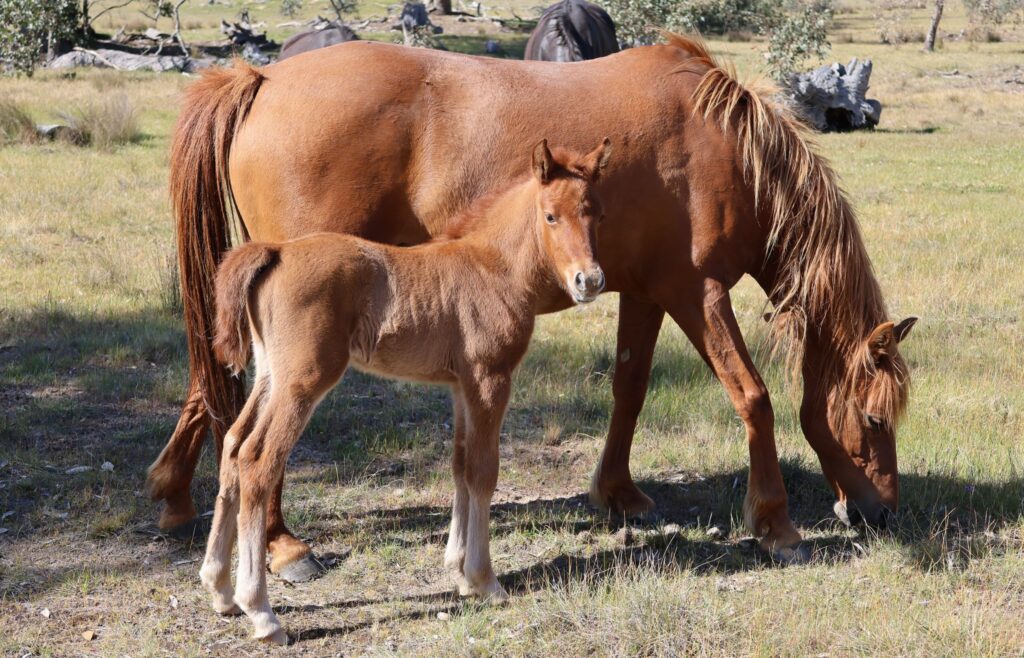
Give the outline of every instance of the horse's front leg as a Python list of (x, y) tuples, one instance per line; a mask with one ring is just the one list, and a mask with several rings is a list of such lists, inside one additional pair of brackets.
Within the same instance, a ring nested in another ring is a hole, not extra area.
[(774, 436), (774, 415), (768, 392), (750, 357), (733, 312), (728, 288), (719, 282), (708, 279), (701, 289), (667, 302), (665, 307), (721, 381), (746, 428), (750, 458), (748, 489), (744, 505), (744, 519), (749, 531), (759, 538), (761, 546), (777, 558), (786, 561), (804, 558), (803, 552), (799, 550), (800, 535), (789, 517), (787, 495), (783, 483)]
[(613, 383), (614, 405), (606, 443), (591, 482), (590, 497), (593, 504), (620, 514), (639, 514), (653, 509), (655, 503), (634, 484), (629, 468), (630, 452), (637, 421), (645, 400), (654, 351), (665, 311), (656, 304), (622, 293), (620, 297), (616, 359)]
[(466, 545), (462, 572), (465, 582), (467, 594), (474, 594), (489, 602), (504, 602), (508, 595), (495, 576), (491, 561), (489, 545), (489, 518), (490, 504), (497, 481), (499, 465), (499, 435), (510, 392), (510, 373), (482, 373), (473, 377), (474, 381), (462, 383), (463, 401), (465, 406), (466, 436), (464, 475), (467, 492)]

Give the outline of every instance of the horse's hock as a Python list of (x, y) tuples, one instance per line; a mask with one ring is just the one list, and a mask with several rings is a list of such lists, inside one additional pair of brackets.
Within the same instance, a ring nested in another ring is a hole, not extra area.
[(871, 129), (879, 123), (882, 107), (879, 101), (866, 98), (872, 67), (871, 59), (860, 60), (853, 58), (846, 67), (839, 63), (823, 66), (810, 72), (795, 74), (789, 79), (789, 93), (797, 109), (811, 126), (823, 132)]

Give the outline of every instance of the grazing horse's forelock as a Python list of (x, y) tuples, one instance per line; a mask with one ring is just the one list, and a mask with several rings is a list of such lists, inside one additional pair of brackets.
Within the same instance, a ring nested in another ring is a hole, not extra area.
[[(693, 93), (694, 113), (707, 121), (717, 121), (723, 133), (733, 132), (746, 177), (752, 188), (758, 210), (767, 213), (771, 225), (764, 258), (776, 268), (774, 287), (768, 294), (775, 308), (770, 317), (774, 343), (785, 350), (792, 377), (798, 376), (803, 364), (803, 347), (808, 330), (820, 332), (819, 337), (833, 344), (831, 362), (824, 363), (831, 392), (862, 410), (868, 390), (882, 420), (894, 425), (905, 409), (910, 374), (897, 354), (891, 363), (891, 372), (881, 372), (869, 354), (865, 341), (873, 329), (887, 319), (887, 311), (850, 202), (837, 183), (837, 177), (826, 158), (817, 153), (804, 125), (790, 110), (771, 99), (778, 89), (761, 79), (745, 85), (738, 81), (734, 68), (720, 65), (701, 40), (664, 32), (670, 44), (689, 52), (692, 58), (680, 66), (676, 72), (697, 72), (703, 76)], [(831, 422), (840, 428), (847, 417), (845, 405), (831, 405)]]

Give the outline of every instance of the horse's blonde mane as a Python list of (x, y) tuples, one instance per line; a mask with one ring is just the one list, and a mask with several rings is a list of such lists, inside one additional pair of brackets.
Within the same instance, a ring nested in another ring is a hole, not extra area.
[[(768, 293), (774, 307), (770, 318), (775, 345), (784, 346), (793, 375), (799, 374), (803, 361), (803, 347), (808, 331), (816, 332), (822, 341), (832, 343), (833, 394), (858, 405), (869, 382), (886, 390), (876, 391), (875, 398), (884, 400), (885, 421), (895, 423), (905, 407), (907, 386), (906, 368), (896, 362), (897, 376), (876, 378), (873, 361), (865, 356), (865, 338), (888, 317), (885, 304), (862, 239), (853, 208), (836, 181), (837, 177), (826, 158), (817, 153), (803, 123), (787, 108), (772, 99), (778, 88), (762, 79), (745, 85), (737, 79), (733, 66), (721, 66), (701, 39), (665, 33), (668, 43), (687, 52), (691, 56), (678, 70), (703, 74), (692, 95), (694, 115), (718, 124), (724, 134), (733, 133), (747, 180), (752, 186), (758, 211), (766, 214), (771, 224), (764, 258), (775, 268), (774, 288)], [(833, 423), (840, 425), (845, 411), (843, 405), (833, 405)]]

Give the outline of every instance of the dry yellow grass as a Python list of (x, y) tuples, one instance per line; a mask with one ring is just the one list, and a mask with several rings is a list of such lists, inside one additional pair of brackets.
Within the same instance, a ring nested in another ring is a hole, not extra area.
[[(508, 606), (495, 609), (455, 601), (441, 564), (451, 484), (447, 472), (449, 411), (443, 391), (353, 376), (325, 401), (292, 460), (286, 503), (290, 523), (322, 553), (354, 549), (319, 581), (295, 589), (272, 581), (270, 597), (299, 641), (288, 655), (954, 655), (1021, 655), (1024, 648), (1024, 446), (1024, 330), (1022, 326), (1024, 179), (1020, 43), (946, 42), (935, 55), (877, 44), (866, 9), (839, 15), (836, 31), (855, 37), (834, 47), (834, 59), (869, 56), (875, 63), (872, 92), (885, 106), (879, 131), (819, 138), (857, 206), (870, 252), (894, 316), (922, 316), (905, 350), (916, 377), (909, 416), (899, 435), (903, 493), (900, 528), (893, 534), (859, 536), (828, 521), (830, 497), (811, 450), (802, 439), (779, 368), (758, 354), (778, 409), (778, 434), (792, 509), (816, 553), (810, 565), (778, 569), (748, 546), (736, 517), (744, 494), (747, 459), (741, 426), (718, 385), (674, 326), (664, 328), (634, 454), (634, 471), (658, 502), (665, 519), (624, 536), (617, 521), (593, 515), (582, 495), (608, 426), (616, 299), (543, 319), (522, 371), (503, 436), (501, 481), (493, 519), (496, 567), (516, 594)], [(0, 653), (15, 655), (258, 655), (244, 622), (214, 616), (196, 577), (202, 549), (146, 535), (156, 512), (142, 494), (144, 471), (171, 431), (185, 382), (184, 340), (167, 291), (171, 228), (166, 192), (166, 146), (183, 78), (173, 75), (117, 75), (99, 72), (0, 81), (0, 95), (26, 105), (38, 121), (114, 87), (140, 109), (141, 142), (104, 151), (51, 144), (0, 148), (0, 515)], [(744, 281), (734, 303), (751, 344), (762, 339), (760, 292)], [(758, 61), (756, 43), (720, 42), (713, 47), (750, 71)], [(208, 456), (195, 483), (202, 507), (210, 508), (215, 485)], [(94, 470), (67, 476), (66, 470), (81, 464)], [(709, 524), (725, 530), (721, 538), (707, 535)]]

